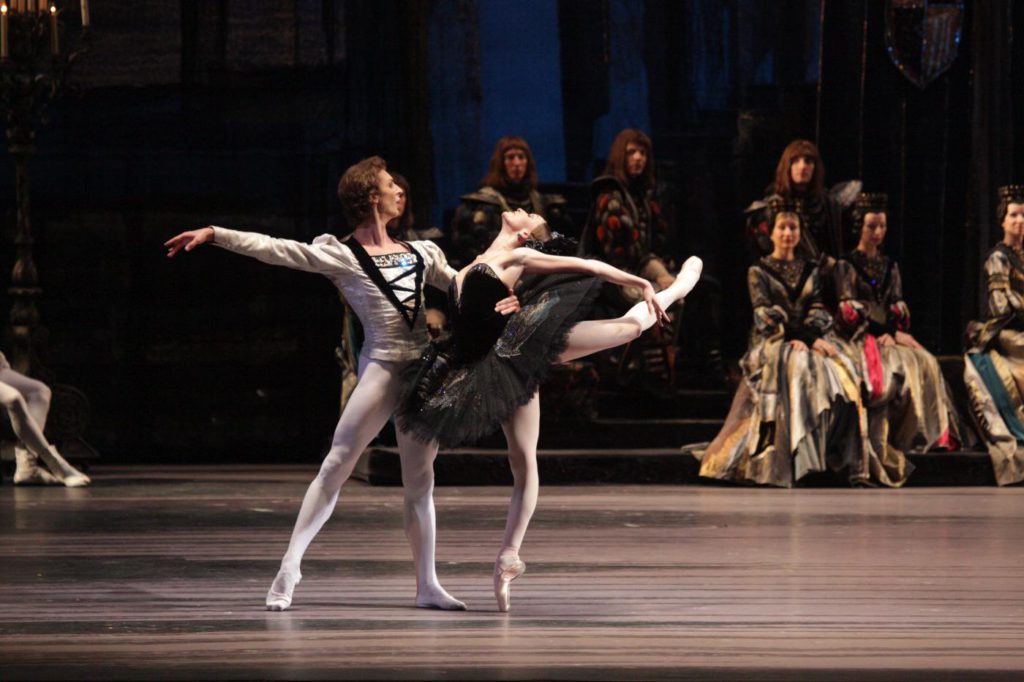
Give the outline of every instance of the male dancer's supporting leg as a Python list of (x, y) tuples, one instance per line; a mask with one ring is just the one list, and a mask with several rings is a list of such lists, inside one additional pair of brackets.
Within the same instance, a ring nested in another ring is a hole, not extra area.
[[(317, 476), (310, 485), (304, 497), (288, 548), (282, 560), (281, 567), (267, 595), (266, 603), (268, 610), (285, 610), (290, 605), (294, 588), (301, 579), (300, 565), (306, 549), (334, 510), (342, 484), (349, 478), (359, 456), (388, 420), (395, 408), (401, 391), (400, 364), (372, 360), (362, 363), (359, 381), (349, 400), (337, 425), (332, 444)], [(426, 595), (444, 594), (448, 600), (431, 601), (429, 596), (424, 597), (424, 606), (435, 606), (439, 608), (460, 608), (461, 603), (447, 595), (433, 574), (433, 512), (431, 499), (429, 521), (429, 534), (424, 534), (429, 544), (429, 570), (433, 580), (423, 588)], [(418, 546), (414, 541), (414, 556), (422, 553), (423, 540)], [(419, 484), (417, 491), (421, 509), (423, 486)], [(419, 568), (417, 604), (421, 602)], [(427, 559), (421, 555), (420, 564), (425, 566)], [(427, 494), (433, 492), (431, 479)]]
[(446, 610), (465, 610), (466, 605), (446, 592), (437, 578), (435, 559), (436, 516), (433, 498), (434, 478), (433, 466), (438, 447), (437, 441), (425, 445), (398, 428), (396, 434), (400, 454), (404, 497), (404, 528), (412, 550), (416, 573), (417, 592), (416, 606), (423, 608), (436, 608)]
[(537, 446), (539, 438), (540, 416), (539, 394), (535, 393), (528, 403), (518, 408), (502, 426), (507, 441), (509, 462), (514, 481), (502, 546), (496, 559), (493, 576), (495, 597), (500, 611), (508, 611), (510, 607), (510, 582), (522, 574), (526, 568), (518, 553), (536, 506), (539, 492), (539, 479), (537, 461)]

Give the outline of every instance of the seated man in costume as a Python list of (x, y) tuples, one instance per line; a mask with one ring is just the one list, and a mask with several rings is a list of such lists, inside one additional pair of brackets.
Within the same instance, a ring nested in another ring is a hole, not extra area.
[[(609, 152), (604, 173), (592, 182), (593, 203), (580, 245), (580, 255), (596, 257), (614, 266), (650, 281), (657, 292), (672, 284), (676, 246), (672, 222), (665, 214), (659, 199), (652, 142), (644, 132), (636, 129), (623, 129), (616, 137)], [(688, 328), (686, 353), (700, 358), (700, 366), (709, 368), (717, 382), (724, 378), (720, 351), (719, 316), (719, 289), (714, 278), (703, 278), (686, 302), (684, 327)], [(672, 329), (654, 328), (645, 337), (644, 342), (648, 347), (640, 351), (647, 374), (661, 374), (673, 382), (677, 340)], [(606, 315), (620, 314), (639, 300), (639, 288), (605, 285), (598, 307)]]

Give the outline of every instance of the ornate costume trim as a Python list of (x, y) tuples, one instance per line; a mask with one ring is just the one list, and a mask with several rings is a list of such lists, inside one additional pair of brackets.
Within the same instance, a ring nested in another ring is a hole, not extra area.
[(1024, 441), (1024, 425), (1018, 417), (1013, 407), (1010, 396), (996, 366), (993, 361), (993, 357), (986, 353), (971, 353), (967, 355), (978, 372), (995, 405), (1007, 428), (1018, 442)]
[(814, 270), (814, 266), (811, 262), (802, 260), (782, 261), (769, 257), (765, 257), (760, 260), (764, 271), (781, 283), (786, 290), (790, 302), (795, 303), (799, 297), (807, 281)]
[[(398, 242), (409, 249), (408, 253), (385, 254), (371, 257), (364, 248), (353, 236), (342, 242), (350, 248), (365, 273), (400, 314), (411, 331), (414, 326), (421, 308), (422, 298), (422, 283), (425, 267), (422, 256), (418, 251), (405, 242)], [(380, 267), (403, 267), (409, 263), (408, 257), (414, 258), (414, 265), (411, 271), (404, 270), (389, 281), (381, 271)], [(412, 286), (397, 283), (409, 277), (414, 277), (414, 282)], [(396, 291), (411, 292), (403, 301), (399, 299)], [(377, 259), (383, 259), (380, 265)], [(412, 305), (407, 304), (411, 301)]]
[[(883, 298), (889, 286), (893, 268), (893, 260), (880, 255), (875, 259), (875, 263), (865, 254), (855, 250), (843, 258), (853, 266), (864, 282), (870, 285), (876, 302), (885, 304)], [(881, 268), (877, 267), (880, 263)]]

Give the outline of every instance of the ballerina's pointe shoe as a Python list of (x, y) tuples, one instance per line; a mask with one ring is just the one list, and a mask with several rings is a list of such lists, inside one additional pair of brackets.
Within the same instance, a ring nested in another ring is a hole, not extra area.
[(14, 485), (27, 486), (61, 485), (62, 481), (52, 474), (40, 464), (37, 458), (24, 448), (16, 447), (15, 451), (16, 468), (13, 478)]
[(510, 583), (525, 572), (527, 565), (516, 555), (501, 555), (495, 563), (494, 576), (494, 592), (497, 603), (498, 610), (507, 613), (510, 609)]
[(427, 589), (418, 592), (415, 603), (418, 608), (424, 608), (457, 611), (462, 611), (467, 610), (466, 604), (452, 596), (439, 585), (435, 585)]
[(685, 297), (692, 290), (699, 280), (702, 272), (703, 264), (702, 260), (696, 256), (690, 256), (683, 264), (677, 277), (677, 283), (681, 291), (681, 297)]
[(281, 569), (276, 576), (266, 597), (266, 609), (269, 611), (283, 611), (290, 607), (292, 599), (292, 595), (296, 585), (301, 581), (301, 573), (297, 572), (292, 572)]

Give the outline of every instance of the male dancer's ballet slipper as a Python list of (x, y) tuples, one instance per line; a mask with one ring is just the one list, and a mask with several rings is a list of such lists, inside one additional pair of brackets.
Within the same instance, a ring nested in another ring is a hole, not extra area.
[(447, 593), (439, 584), (432, 588), (418, 593), (415, 604), (419, 608), (423, 608), (456, 611), (462, 611), (467, 610), (466, 604)]
[(507, 554), (499, 556), (495, 564), (494, 575), (494, 591), (499, 612), (506, 612), (510, 610), (510, 582), (524, 573), (526, 569), (525, 563), (516, 555)]
[(297, 572), (294, 573), (281, 569), (276, 576), (266, 597), (266, 609), (270, 611), (283, 611), (290, 607), (292, 599), (292, 595), (296, 585), (301, 581), (301, 573)]

